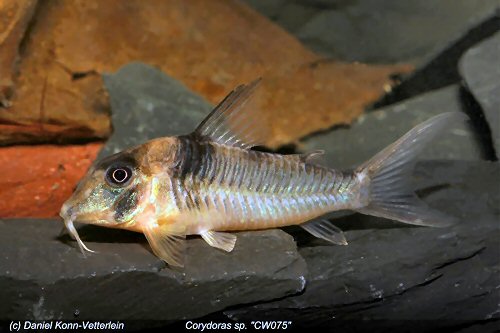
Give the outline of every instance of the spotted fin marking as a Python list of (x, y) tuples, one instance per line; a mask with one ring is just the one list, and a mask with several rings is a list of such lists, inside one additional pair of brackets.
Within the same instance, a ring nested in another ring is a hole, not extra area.
[(341, 230), (332, 224), (327, 220), (315, 220), (299, 225), (304, 229), (314, 236), (325, 240), (332, 243), (339, 245), (346, 245), (348, 244), (344, 234)]
[(210, 246), (221, 249), (227, 252), (231, 252), (234, 248), (237, 239), (236, 235), (230, 233), (211, 231), (206, 231), (200, 234), (202, 237)]
[(143, 226), (143, 232), (147, 239), (155, 255), (156, 255), (170, 265), (173, 266), (184, 267), (185, 234), (172, 234), (172, 231), (167, 227), (160, 224), (154, 225), (148, 222), (144, 228)]
[(261, 118), (254, 114), (254, 109), (248, 105), (254, 92), (262, 80), (258, 79), (247, 85), (240, 85), (227, 95), (223, 101), (202, 121), (193, 134), (201, 139), (206, 138), (217, 143), (241, 148), (248, 149), (254, 146), (263, 144), (270, 133), (267, 127), (262, 124)]

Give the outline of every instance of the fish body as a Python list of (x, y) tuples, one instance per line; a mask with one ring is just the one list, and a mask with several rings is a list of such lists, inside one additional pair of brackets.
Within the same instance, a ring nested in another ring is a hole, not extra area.
[(322, 153), (284, 155), (262, 152), (248, 149), (262, 142), (267, 130), (252, 118), (252, 114), (244, 108), (258, 82), (238, 87), (221, 102), (193, 133), (177, 137), (159, 138), (108, 157), (94, 164), (73, 195), (62, 207), (61, 214), (70, 233), (77, 240), (82, 252), (89, 251), (80, 239), (73, 225), (73, 221), (125, 229), (144, 233), (156, 255), (173, 266), (182, 266), (185, 235), (201, 235), (209, 245), (230, 252), (235, 247), (236, 235), (230, 231), (265, 229), (297, 224), (315, 236), (337, 244), (347, 244), (343, 232), (321, 217), (328, 212), (345, 209), (419, 225), (444, 226), (454, 222), (452, 218), (429, 208), (417, 198), (407, 182), (417, 155), (451, 120), (464, 119), (457, 113), (446, 113), (433, 118), (413, 129), (404, 136), (355, 170), (339, 171), (314, 163), (314, 157)]
[(176, 148), (170, 165), (164, 165), (162, 171), (157, 174), (154, 182), (160, 186), (152, 201), (156, 203), (163, 203), (158, 210), (158, 215), (167, 218), (173, 215), (184, 223), (187, 234), (200, 234), (208, 230), (221, 231), (253, 230), (272, 228), (301, 223), (334, 210), (351, 209), (362, 206), (359, 189), (362, 183), (352, 173), (340, 172), (307, 162), (300, 155), (280, 155), (226, 146), (211, 142), (200, 142), (189, 136), (184, 136), (175, 139), (173, 143)]

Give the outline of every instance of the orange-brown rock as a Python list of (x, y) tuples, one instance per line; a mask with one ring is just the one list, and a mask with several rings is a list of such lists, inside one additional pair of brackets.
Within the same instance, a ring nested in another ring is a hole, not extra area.
[[(263, 97), (260, 98), (261, 109), (265, 112), (263, 116), (266, 121), (272, 124), (272, 135), (267, 143), (271, 147), (275, 148), (281, 145), (293, 142), (315, 131), (328, 129), (334, 124), (348, 124), (362, 112), (368, 104), (376, 100), (383, 92), (384, 87), (389, 89), (388, 76), (394, 72), (395, 66), (370, 66), (363, 64), (349, 64), (324, 60), (313, 63), (305, 64), (283, 75), (270, 77), (268, 81), (264, 81)], [(400, 66), (398, 70), (405, 71), (410, 70), (409, 66)]]
[(12, 87), (13, 83), (12, 79), (15, 69), (15, 65), (18, 54), (18, 48), (22, 40), (25, 31), (33, 15), (38, 0), (0, 0), (0, 90), (0, 106), (4, 106), (8, 107), (10, 104), (9, 99), (12, 93)]
[[(260, 75), (270, 82), (263, 86), (267, 91), (261, 105), (268, 119), (272, 122), (275, 138), (267, 143), (273, 146), (288, 142), (315, 130), (350, 121), (383, 92), (383, 87), (389, 83), (388, 74), (408, 70), (409, 66), (365, 66), (354, 64), (322, 63), (319, 56), (305, 48), (291, 35), (240, 2), (224, 0), (191, 0), (147, 1), (93, 0), (49, 1), (39, 3), (36, 19), (24, 44), (20, 69), (12, 108), (0, 111), (0, 123), (12, 126), (9, 134), (0, 128), (0, 142), (41, 141), (79, 137), (106, 137), (111, 129), (107, 112), (107, 101), (98, 73), (112, 72), (130, 61), (142, 61), (159, 67), (214, 103), (218, 101), (237, 84), (251, 81)], [(47, 126), (34, 126), (41, 123)]]
[(39, 146), (17, 146), (0, 148), (0, 217), (49, 217), (58, 215), (61, 205), (71, 194), (74, 188), (95, 158), (103, 144), (97, 143), (84, 145), (66, 146), (43, 145)]
[(32, 59), (30, 55), (23, 58), (23, 66), (28, 61), (32, 61), (27, 70), (23, 69), (17, 79), (12, 106), (6, 109), (0, 109), (0, 142), (7, 144), (25, 142), (67, 142), (77, 139), (106, 138), (111, 130), (110, 114), (108, 96), (104, 88), (101, 76), (95, 73), (91, 74), (80, 80), (73, 80), (71, 73), (55, 63), (47, 61), (39, 62), (39, 59)]

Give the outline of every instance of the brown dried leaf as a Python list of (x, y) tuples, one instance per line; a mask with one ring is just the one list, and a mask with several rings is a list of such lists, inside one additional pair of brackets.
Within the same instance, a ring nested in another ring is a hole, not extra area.
[[(336, 63), (320, 63), (320, 57), (304, 47), (291, 35), (240, 2), (221, 0), (176, 0), (164, 1), (77, 0), (73, 1), (43, 1), (29, 39), (26, 43), (21, 66), (21, 75), (18, 79), (18, 89), (11, 112), (0, 113), (0, 122), (30, 126), (41, 122), (55, 126), (59, 136), (83, 137), (103, 137), (109, 134), (110, 125), (106, 111), (107, 102), (100, 81), (91, 74), (74, 81), (74, 73), (93, 73), (112, 72), (130, 61), (141, 61), (157, 66), (170, 75), (182, 81), (189, 87), (215, 104), (236, 86), (262, 76), (269, 83), (264, 85), (264, 100), (261, 105), (273, 127), (274, 138), (268, 143), (273, 146), (288, 142), (308, 133), (339, 123), (346, 123), (363, 111), (364, 106), (375, 100), (389, 81), (388, 74), (409, 68), (398, 66), (372, 66)], [(41, 97), (45, 81), (47, 81), (44, 112), (40, 112)], [(55, 135), (43, 132), (32, 135), (52, 139)]]
[(10, 105), (9, 99), (12, 93), (13, 85), (12, 79), (15, 69), (15, 65), (18, 54), (18, 49), (27, 27), (34, 13), (37, 2), (37, 0), (0, 0), (0, 107)]

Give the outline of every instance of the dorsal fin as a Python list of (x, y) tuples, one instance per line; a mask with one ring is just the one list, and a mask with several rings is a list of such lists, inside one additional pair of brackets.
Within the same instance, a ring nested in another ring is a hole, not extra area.
[(257, 145), (262, 145), (265, 141), (269, 132), (266, 127), (254, 113), (254, 109), (248, 105), (254, 92), (262, 79), (257, 79), (249, 84), (236, 87), (232, 92), (227, 95), (199, 125), (193, 134), (201, 139), (207, 139), (222, 144), (247, 149)]

